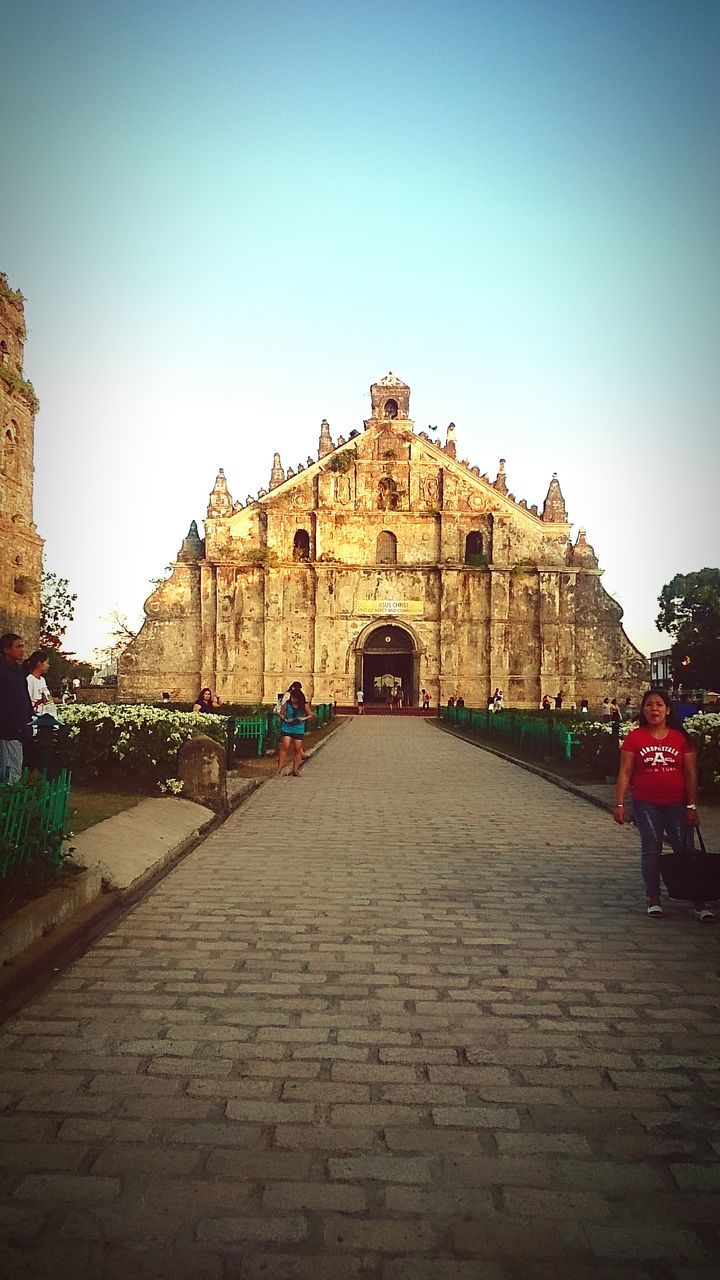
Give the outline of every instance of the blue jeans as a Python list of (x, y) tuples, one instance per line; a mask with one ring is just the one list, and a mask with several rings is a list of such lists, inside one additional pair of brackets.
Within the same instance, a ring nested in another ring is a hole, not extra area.
[(633, 799), (633, 814), (640, 834), (641, 846), (641, 870), (647, 897), (660, 897), (660, 860), (664, 834), (674, 853), (683, 853), (692, 848), (694, 841), (693, 829), (686, 822), (686, 807), (684, 803), (664, 805)]
[(20, 741), (0, 739), (0, 781), (5, 781), (13, 783), (19, 780), (22, 774), (23, 762), (23, 748)]

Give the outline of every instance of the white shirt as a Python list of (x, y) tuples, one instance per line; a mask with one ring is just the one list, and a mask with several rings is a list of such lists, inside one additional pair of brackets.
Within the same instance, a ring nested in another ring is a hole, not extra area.
[(31, 674), (27, 674), (27, 681), (28, 689), (33, 708), (33, 715), (42, 714), (45, 707), (47, 707), (50, 714), (54, 714), (54, 707), (51, 695), (44, 677), (37, 677)]

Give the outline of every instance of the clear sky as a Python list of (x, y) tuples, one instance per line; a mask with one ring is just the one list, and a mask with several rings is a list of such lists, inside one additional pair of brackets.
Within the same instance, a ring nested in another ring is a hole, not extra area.
[(26, 370), (43, 404), (37, 421), (35, 513), (50, 569), (68, 578), (80, 597), (66, 643), (83, 655), (105, 638), (104, 617), (117, 606), (137, 624), (150, 583), (174, 557), (192, 517), (201, 522), (218, 465), (223, 465), (234, 497), (266, 488), (275, 449), (287, 467), (316, 452), (321, 418), (346, 435), (369, 414), (369, 385), (391, 369), (409, 383), (416, 429), (457, 423), (458, 455), (492, 474), (505, 456), (510, 490), (530, 503), (543, 501), (552, 472), (557, 470), (574, 527), (586, 526), (632, 640), (647, 652), (663, 643), (654, 626), (657, 594), (674, 574), (720, 563), (717, 513), (720, 385), (720, 4), (715, 0), (286, 0), (28, 0), (2, 5), (0, 267), (27, 298)]

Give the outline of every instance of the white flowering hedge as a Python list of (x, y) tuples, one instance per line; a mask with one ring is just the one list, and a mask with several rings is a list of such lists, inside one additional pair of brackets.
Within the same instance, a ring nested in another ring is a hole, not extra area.
[[(683, 727), (689, 734), (697, 746), (699, 777), (704, 788), (710, 791), (720, 788), (720, 713), (698, 713), (685, 720)], [(573, 748), (573, 760), (596, 770), (610, 772), (617, 767), (617, 760), (612, 750), (612, 727), (609, 723), (583, 719), (572, 723), (571, 728), (578, 745)], [(637, 724), (633, 722), (622, 722), (619, 727), (619, 738), (621, 742)]]
[(62, 708), (63, 764), (72, 771), (73, 777), (78, 782), (100, 779), (111, 781), (124, 780), (166, 793), (179, 794), (182, 785), (177, 778), (178, 751), (185, 741), (199, 730), (224, 745), (227, 735), (226, 717), (163, 709), (140, 704), (115, 705), (103, 704), (86, 705), (75, 704)]
[(716, 789), (720, 787), (720, 713), (699, 713), (685, 720), (683, 726), (697, 745), (699, 757), (699, 773), (701, 781), (706, 788)]

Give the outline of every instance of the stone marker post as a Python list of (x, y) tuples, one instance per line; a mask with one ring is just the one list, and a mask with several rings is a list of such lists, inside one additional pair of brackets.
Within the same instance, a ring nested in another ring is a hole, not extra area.
[(183, 797), (205, 805), (218, 813), (225, 814), (229, 812), (226, 781), (225, 747), (208, 737), (200, 733), (186, 741), (179, 751), (178, 768), (179, 777), (183, 783)]

